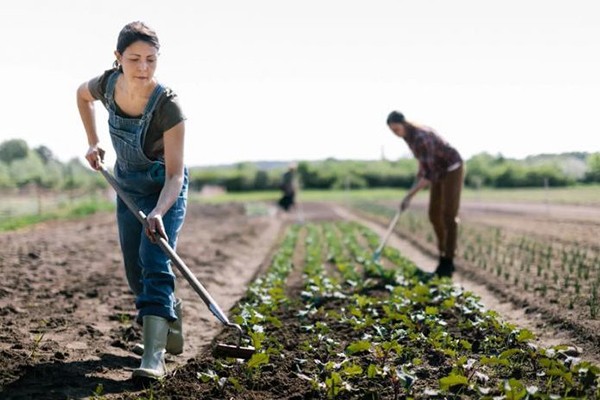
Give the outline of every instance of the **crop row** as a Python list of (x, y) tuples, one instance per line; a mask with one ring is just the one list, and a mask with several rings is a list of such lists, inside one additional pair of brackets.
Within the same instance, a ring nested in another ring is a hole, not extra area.
[(257, 352), (247, 363), (231, 359), (218, 361), (206, 355), (177, 371), (180, 381), (169, 380), (164, 383), (164, 390), (174, 390), (168, 385), (186, 385), (186, 389), (206, 398), (350, 399), (447, 398), (482, 398), (535, 399), (593, 397), (599, 395), (599, 368), (570, 356), (567, 347), (544, 349), (531, 345), (532, 333), (500, 322), (494, 312), (485, 310), (475, 296), (452, 285), (450, 281), (435, 279), (423, 284), (418, 278), (416, 267), (393, 248), (386, 246), (382, 263), (371, 261), (379, 237), (362, 225), (348, 222), (335, 222), (290, 227), (267, 272), (251, 285), (246, 296), (233, 311), (235, 321), (243, 326)]
[[(541, 298), (569, 309), (587, 309), (588, 318), (596, 319), (600, 312), (600, 250), (597, 246), (566, 242), (555, 242), (528, 234), (515, 234), (496, 227), (473, 223), (461, 223), (460, 228), (460, 242), (459, 255), (462, 260), (491, 273), (516, 289), (534, 293)], [(397, 229), (406, 235), (422, 242), (434, 244), (433, 231), (425, 213), (407, 212)], [(394, 207), (378, 204), (359, 204), (358, 208), (367, 213), (391, 218), (395, 211)]]

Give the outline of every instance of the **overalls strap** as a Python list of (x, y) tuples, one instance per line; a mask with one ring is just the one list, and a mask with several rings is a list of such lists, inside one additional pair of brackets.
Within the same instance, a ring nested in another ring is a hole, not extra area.
[[(116, 71), (110, 75), (107, 82), (106, 91), (106, 96), (108, 103), (114, 112), (116, 112), (116, 104), (114, 98), (114, 93), (116, 85), (117, 80), (120, 73), (119, 71)], [(152, 114), (164, 89), (164, 87), (159, 83), (157, 83), (145, 107), (143, 114), (145, 116), (149, 114)]]

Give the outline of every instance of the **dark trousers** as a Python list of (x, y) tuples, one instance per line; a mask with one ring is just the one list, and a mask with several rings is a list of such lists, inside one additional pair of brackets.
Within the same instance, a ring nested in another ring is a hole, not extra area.
[(293, 192), (291, 193), (287, 193), (283, 195), (280, 199), (278, 203), (280, 207), (286, 211), (289, 211), (294, 205), (295, 201), (294, 196), (295, 198), (295, 194)]
[(463, 182), (464, 167), (461, 165), (458, 169), (448, 172), (445, 177), (438, 181), (431, 184), (430, 192), (429, 213), (429, 217), (434, 229), (437, 239), (440, 256), (445, 257), (453, 258), (456, 252), (458, 224), (458, 212), (460, 204), (460, 199)]

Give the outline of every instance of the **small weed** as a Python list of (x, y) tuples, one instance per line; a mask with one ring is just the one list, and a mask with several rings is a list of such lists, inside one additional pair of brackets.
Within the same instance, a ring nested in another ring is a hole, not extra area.
[(592, 283), (591, 294), (589, 302), (590, 310), (590, 315), (591, 319), (596, 319), (598, 316), (598, 312), (600, 304), (598, 296), (598, 286), (596, 283)]
[(41, 343), (44, 337), (45, 333), (43, 332), (35, 335), (32, 350), (29, 356), (29, 358), (35, 358), (39, 349)]

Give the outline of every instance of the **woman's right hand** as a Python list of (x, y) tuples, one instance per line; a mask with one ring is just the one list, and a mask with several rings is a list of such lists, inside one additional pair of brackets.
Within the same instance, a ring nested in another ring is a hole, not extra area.
[(101, 165), (104, 160), (105, 151), (98, 144), (96, 145), (90, 146), (85, 156), (86, 159), (91, 167), (95, 170), (101, 170)]

